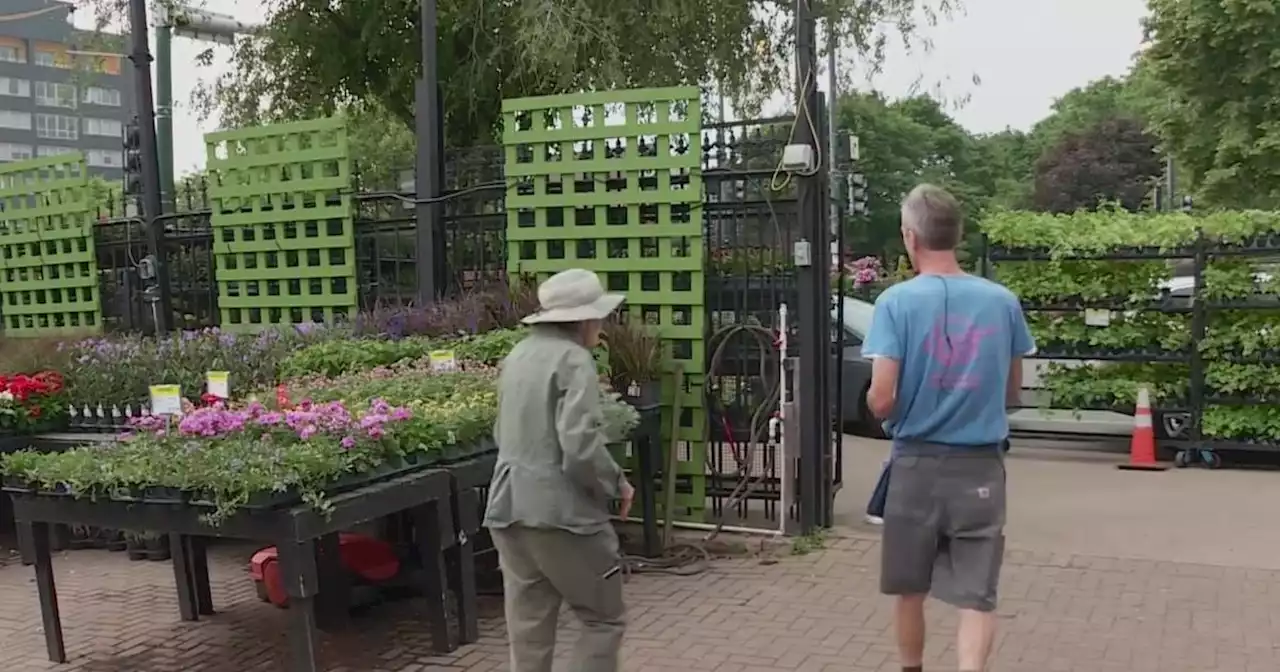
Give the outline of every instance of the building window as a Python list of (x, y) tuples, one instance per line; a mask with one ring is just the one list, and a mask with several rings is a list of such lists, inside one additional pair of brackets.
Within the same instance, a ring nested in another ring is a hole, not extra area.
[(120, 168), (123, 164), (123, 151), (118, 151), (94, 149), (87, 152), (87, 164), (92, 167), (109, 168)]
[(37, 81), (35, 88), (37, 105), (73, 109), (77, 108), (76, 90), (75, 86), (67, 84)]
[(0, 96), (13, 96), (17, 97), (30, 98), (31, 94), (31, 90), (30, 81), (11, 77), (0, 77)]
[(123, 123), (117, 120), (90, 118), (85, 118), (83, 133), (87, 136), (98, 136), (119, 138), (123, 136)]
[(41, 145), (37, 147), (37, 154), (42, 157), (56, 156), (76, 153), (78, 150), (70, 147)]
[(0, 128), (14, 129), (19, 130), (32, 130), (32, 115), (27, 112), (23, 112), (8, 110), (0, 110)]
[(115, 89), (91, 86), (84, 89), (82, 101), (87, 104), (117, 107), (121, 106), (121, 92)]
[(34, 61), (36, 65), (50, 67), (69, 69), (72, 65), (68, 54), (64, 51), (59, 51), (43, 48), (37, 48), (34, 52)]
[(6, 45), (0, 45), (0, 61), (16, 63), (25, 63), (26, 61), (24, 50), (20, 46)]
[(79, 124), (77, 118), (68, 116), (52, 114), (37, 114), (35, 123), (37, 137), (49, 139), (68, 140), (77, 140), (79, 136), (78, 129)]
[(33, 149), (31, 145), (26, 145), (10, 143), (0, 143), (0, 162), (28, 160), (33, 157)]

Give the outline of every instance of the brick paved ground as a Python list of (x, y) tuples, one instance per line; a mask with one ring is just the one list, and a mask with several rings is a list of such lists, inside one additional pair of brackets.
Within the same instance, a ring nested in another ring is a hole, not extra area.
[[(1002, 609), (1002, 633), (995, 670), (1006, 672), (1274, 672), (1280, 665), (1280, 572), (1010, 551), (1006, 564)], [(789, 672), (894, 670), (889, 604), (875, 590), (878, 542), (873, 536), (852, 532), (828, 542), (825, 551), (766, 564), (754, 558), (719, 561), (701, 577), (637, 576), (627, 586), (631, 615), (625, 667), (627, 671)], [(211, 560), (216, 616), (194, 623), (179, 622), (169, 563), (131, 563), (119, 554), (83, 550), (57, 557), (55, 564), (71, 663), (59, 668), (46, 662), (32, 571), (15, 562), (0, 567), (0, 650), (6, 669), (21, 672), (54, 669), (82, 672), (240, 672), (287, 669), (277, 653), (283, 649), (284, 613), (257, 600), (244, 570), (244, 548), (215, 548)], [(431, 670), (482, 671), (506, 669), (502, 624), (495, 614), (482, 622), (483, 641), (448, 656), (433, 656), (420, 612), (409, 602), (385, 606), (356, 620), (350, 630), (323, 638), (323, 661), (327, 670), (418, 672)], [(929, 662), (938, 670), (952, 669), (952, 621), (943, 609), (933, 609)]]

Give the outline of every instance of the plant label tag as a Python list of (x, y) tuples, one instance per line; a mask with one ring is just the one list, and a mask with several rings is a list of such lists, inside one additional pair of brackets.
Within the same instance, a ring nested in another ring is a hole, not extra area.
[(439, 350), (429, 353), (429, 357), (432, 371), (437, 373), (458, 371), (458, 366), (457, 361), (453, 350)]
[(182, 399), (179, 385), (154, 385), (149, 387), (152, 415), (167, 415), (178, 416), (182, 415)]
[(1111, 311), (1100, 309), (1086, 309), (1084, 317), (1086, 326), (1099, 327), (1105, 327), (1110, 326), (1111, 320)]
[(229, 400), (229, 372), (225, 371), (208, 371), (206, 374), (206, 384), (208, 394), (223, 400)]

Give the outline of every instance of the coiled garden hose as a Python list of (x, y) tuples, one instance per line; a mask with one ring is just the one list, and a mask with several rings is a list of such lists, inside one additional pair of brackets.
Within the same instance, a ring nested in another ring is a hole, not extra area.
[[(750, 416), (750, 429), (745, 447), (739, 446), (735, 439), (732, 425), (718, 395), (706, 394), (712, 419), (720, 423), (737, 465), (740, 478), (724, 504), (714, 529), (704, 539), (704, 544), (716, 538), (726, 523), (723, 512), (735, 507), (748, 497), (764, 478), (764, 474), (752, 477), (755, 446), (768, 438), (769, 422), (774, 413), (782, 382), (779, 375), (777, 338), (773, 330), (761, 325), (749, 324), (734, 324), (719, 329), (712, 334), (709, 343), (712, 352), (706, 368), (710, 375), (718, 371), (730, 343), (737, 336), (744, 335), (754, 340), (761, 355), (759, 378), (764, 381), (766, 389)], [(671, 423), (671, 438), (663, 470), (663, 487), (664, 506), (662, 535), (663, 555), (659, 558), (628, 556), (624, 558), (623, 567), (627, 574), (660, 573), (687, 576), (699, 574), (707, 570), (712, 555), (702, 543), (672, 542), (675, 502), (675, 480), (678, 462), (680, 418), (683, 409), (684, 371), (677, 368), (673, 375), (674, 393)], [(708, 455), (707, 467), (713, 471), (717, 468)]]
[[(765, 478), (764, 473), (752, 478), (756, 446), (768, 439), (770, 420), (774, 415), (782, 383), (779, 371), (778, 339), (774, 331), (761, 325), (736, 323), (720, 329), (713, 333), (709, 342), (711, 352), (707, 369), (709, 377), (717, 372), (730, 343), (735, 336), (746, 335), (755, 341), (760, 353), (760, 380), (764, 382), (765, 390), (750, 416), (748, 436), (745, 447), (739, 446), (720, 395), (706, 394), (713, 422), (718, 419), (737, 465), (740, 478), (723, 505), (714, 530), (706, 539), (714, 539), (723, 528), (727, 511), (743, 502)], [(714, 472), (715, 466), (708, 453), (708, 467)]]

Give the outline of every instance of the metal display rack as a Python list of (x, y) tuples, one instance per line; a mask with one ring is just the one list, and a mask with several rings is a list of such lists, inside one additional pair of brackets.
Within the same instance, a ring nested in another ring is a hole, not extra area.
[[(1167, 289), (1147, 302), (1114, 298), (1095, 300), (1066, 296), (1050, 301), (1022, 301), (1025, 313), (1062, 312), (1078, 313), (1090, 310), (1189, 315), (1189, 346), (1175, 350), (1162, 349), (1158, 343), (1142, 347), (1119, 349), (1088, 346), (1080, 343), (1041, 343), (1035, 359), (1186, 365), (1188, 372), (1185, 395), (1153, 399), (1159, 446), (1172, 451), (1175, 464), (1181, 468), (1197, 462), (1214, 469), (1222, 465), (1222, 452), (1280, 454), (1280, 442), (1244, 437), (1229, 439), (1206, 436), (1204, 429), (1205, 409), (1216, 406), (1248, 406), (1280, 402), (1280, 389), (1267, 395), (1245, 397), (1221, 393), (1207, 385), (1207, 372), (1217, 363), (1280, 365), (1280, 351), (1215, 354), (1205, 353), (1206, 336), (1214, 316), (1225, 310), (1280, 310), (1280, 297), (1257, 291), (1249, 297), (1216, 300), (1206, 295), (1205, 274), (1213, 260), (1232, 257), (1280, 257), (1280, 235), (1269, 234), (1230, 245), (1201, 236), (1190, 246), (1165, 249), (1150, 247), (1115, 249), (1105, 254), (1072, 256), (1052, 255), (1048, 249), (1016, 249), (991, 245), (984, 239), (984, 253), (980, 260), (982, 275), (990, 277), (994, 262), (1075, 261), (1190, 261), (1192, 284), (1189, 295), (1181, 296)], [(1074, 409), (1134, 413), (1134, 406), (1100, 404), (1079, 406)]]

